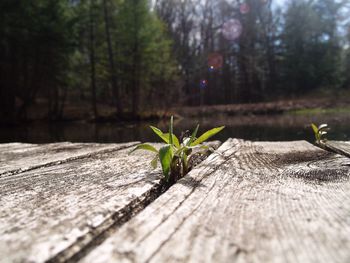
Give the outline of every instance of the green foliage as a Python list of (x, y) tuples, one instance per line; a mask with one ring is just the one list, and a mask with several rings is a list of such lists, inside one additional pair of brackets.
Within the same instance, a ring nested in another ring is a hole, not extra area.
[[(302, 109), (289, 111), (289, 113), (297, 115), (307, 115), (332, 114), (345, 113), (349, 114), (350, 112), (350, 107), (335, 107), (331, 108), (320, 108)], [(345, 94), (344, 96), (346, 96)]]
[[(123, 111), (139, 113), (143, 110), (153, 111), (179, 102), (190, 105), (207, 104), (226, 104), (240, 102), (252, 102), (314, 91), (323, 88), (333, 92), (335, 88), (350, 88), (350, 48), (349, 15), (345, 12), (348, 1), (320, 0), (289, 0), (282, 9), (274, 1), (247, 0), (251, 12), (236, 17), (241, 23), (244, 31), (234, 46), (220, 35), (217, 26), (232, 18), (233, 13), (239, 13), (239, 1), (218, 1), (120, 0), (37, 0), (25, 1), (1, 0), (0, 5), (0, 51), (0, 120), (13, 112), (23, 112), (37, 101), (44, 99), (50, 113), (59, 112), (65, 101), (74, 104), (81, 101), (102, 105), (123, 105)], [(208, 73), (207, 68), (208, 59), (213, 51), (223, 56), (221, 69)], [(209, 88), (199, 89), (197, 84), (201, 78), (207, 79)], [(111, 51), (107, 42), (106, 24), (109, 24)], [(113, 70), (109, 61), (110, 57), (114, 60)], [(212, 20), (206, 14), (215, 14)], [(108, 12), (104, 12), (105, 2)], [(117, 89), (119, 98), (114, 94)]]
[[(146, 108), (159, 109), (158, 101), (167, 102), (159, 99), (165, 93), (176, 96), (175, 84), (177, 77), (177, 66), (172, 55), (172, 43), (167, 36), (166, 28), (151, 9), (147, 0), (79, 0), (41, 0), (21, 1), (3, 0), (0, 4), (0, 48), (3, 52), (0, 58), (0, 71), (6, 78), (0, 77), (0, 120), (5, 111), (15, 111), (22, 107), (26, 107), (35, 102), (36, 98), (46, 99), (50, 108), (48, 112), (57, 115), (66, 98), (71, 103), (81, 99), (88, 102), (95, 92), (97, 100), (110, 105), (116, 103), (116, 97), (111, 95), (111, 70), (109, 64), (109, 56), (106, 38), (106, 23), (104, 11), (104, 2), (107, 6), (112, 52), (115, 63), (115, 69), (113, 73), (116, 77), (121, 96), (118, 102), (125, 104), (125, 111), (130, 111), (132, 104), (140, 105), (139, 110)], [(23, 102), (15, 104), (14, 98), (19, 98)], [(12, 105), (4, 106), (4, 101), (11, 101)], [(3, 93), (11, 95), (10, 99), (4, 98)], [(145, 97), (148, 101), (142, 106)], [(95, 91), (91, 87), (94, 81)]]
[(189, 146), (195, 146), (205, 141), (216, 134), (217, 133), (221, 131), (224, 127), (216, 127), (218, 128), (214, 128), (206, 132), (193, 142), (189, 144), (191, 145)]
[(165, 134), (159, 129), (153, 126), (150, 126), (150, 127), (153, 131), (155, 133), (166, 143), (168, 144), (172, 144), (173, 141), (174, 143), (178, 148), (180, 146), (178, 138), (173, 134), (172, 134), (171, 138), (172, 136), (172, 141), (170, 141), (170, 138), (169, 133), (165, 133)]
[(159, 159), (162, 167), (163, 173), (164, 176), (166, 181), (169, 181), (169, 177), (171, 165), (173, 160), (174, 154), (173, 150), (172, 145), (168, 144), (160, 148), (159, 153)]
[(290, 2), (285, 15), (285, 25), (283, 31), (282, 39), (284, 47), (284, 58), (280, 69), (284, 72), (283, 81), (288, 89), (294, 93), (304, 93), (321, 87), (326, 88), (330, 88), (339, 87), (341, 83), (340, 71), (341, 67), (341, 48), (338, 36), (335, 32), (337, 31), (337, 21), (340, 5), (334, 1), (324, 0), (313, 1), (301, 0), (294, 0)]
[(157, 153), (158, 151), (152, 146), (148, 144), (141, 144), (139, 145), (131, 151), (131, 152), (141, 149), (150, 151), (155, 152)]
[[(114, 36), (115, 41), (116, 61), (118, 65), (123, 65), (119, 70), (119, 75), (122, 81), (122, 89), (130, 93), (131, 106), (135, 115), (142, 109), (154, 107), (154, 103), (165, 101), (170, 97), (173, 103), (177, 96), (176, 89), (172, 88), (177, 76), (177, 71), (175, 61), (172, 57), (172, 42), (168, 39), (164, 25), (153, 12), (149, 10), (148, 0), (136, 0), (130, 1), (123, 0), (120, 5), (118, 13), (115, 18), (117, 24)], [(148, 98), (146, 104), (141, 98)], [(162, 95), (165, 89), (168, 96)], [(160, 100), (156, 98), (164, 97)]]
[(311, 126), (315, 136), (316, 143), (320, 145), (323, 142), (327, 140), (325, 137), (329, 128), (327, 124), (322, 124), (318, 126), (312, 123)]
[(225, 126), (214, 128), (208, 131), (203, 134), (198, 138), (196, 138), (199, 126), (198, 124), (190, 137), (184, 137), (181, 144), (177, 136), (173, 134), (173, 115), (170, 120), (169, 129), (169, 133), (164, 133), (159, 129), (155, 127), (151, 126), (150, 127), (154, 132), (157, 135), (167, 144), (163, 146), (158, 151), (152, 146), (148, 144), (141, 144), (134, 148), (130, 153), (131, 153), (137, 150), (146, 150), (157, 153), (151, 163), (151, 164), (154, 169), (157, 165), (158, 159), (161, 165), (165, 181), (168, 182), (175, 182), (179, 178), (183, 176), (189, 171), (189, 167), (188, 163), (194, 148), (199, 147), (204, 150), (208, 150), (208, 147), (200, 144), (221, 131)]
[[(45, 94), (50, 102), (48, 112), (58, 117), (62, 101), (58, 102), (59, 94), (65, 92), (71, 80), (69, 74), (71, 67), (71, 58), (74, 54), (75, 42), (77, 38), (75, 34), (76, 19), (72, 8), (67, 1), (61, 0), (57, 0), (13, 1), (5, 0), (0, 2), (0, 15), (1, 19), (0, 28), (0, 50), (2, 50), (2, 54), (0, 58), (0, 72), (8, 78), (0, 77), (0, 95), (2, 89), (6, 89), (13, 96), (20, 98), (23, 102), (19, 112), (18, 118), (25, 118), (27, 108), (33, 103), (38, 93)], [(0, 113), (2, 103), (0, 98)]]

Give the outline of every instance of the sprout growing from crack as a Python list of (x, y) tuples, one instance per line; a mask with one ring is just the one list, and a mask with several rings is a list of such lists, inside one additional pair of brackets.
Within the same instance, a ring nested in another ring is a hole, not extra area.
[(156, 169), (158, 161), (160, 162), (164, 176), (164, 180), (168, 183), (174, 183), (188, 172), (192, 168), (190, 167), (191, 159), (195, 158), (193, 151), (194, 148), (199, 148), (205, 151), (203, 152), (196, 153), (204, 155), (209, 150), (209, 146), (202, 145), (206, 140), (215, 135), (225, 128), (224, 126), (214, 128), (207, 131), (197, 138), (197, 133), (200, 125), (197, 125), (191, 136), (182, 138), (181, 142), (173, 132), (173, 116), (171, 116), (169, 128), (169, 133), (164, 133), (156, 127), (150, 126), (154, 133), (160, 137), (166, 144), (164, 145), (158, 150), (153, 146), (146, 143), (140, 144), (129, 153), (131, 153), (137, 150), (146, 150), (154, 153), (154, 158), (151, 163), (152, 167)]

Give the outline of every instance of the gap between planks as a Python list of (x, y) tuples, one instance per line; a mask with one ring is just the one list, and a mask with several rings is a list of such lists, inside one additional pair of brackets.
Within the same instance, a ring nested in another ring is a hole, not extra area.
[(325, 149), (330, 151), (347, 157), (350, 158), (350, 142), (342, 141), (327, 141), (321, 144), (322, 145), (326, 148)]

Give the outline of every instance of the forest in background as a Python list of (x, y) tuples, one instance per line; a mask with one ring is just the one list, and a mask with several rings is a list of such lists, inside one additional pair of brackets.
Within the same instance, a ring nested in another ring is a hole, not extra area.
[(139, 118), (142, 112), (162, 109), (182, 105), (191, 106), (258, 102), (303, 95), (312, 92), (317, 92), (321, 89), (336, 92), (350, 89), (350, 2), (330, 0), (291, 0), (281, 7), (273, 0), (89, 0), (1, 0), (0, 8), (0, 122), (10, 123), (28, 120), (29, 109), (41, 104), (47, 120), (62, 120), (66, 106), (78, 104), (88, 108), (92, 118), (98, 119), (104, 106), (114, 108), (114, 115), (120, 117)]

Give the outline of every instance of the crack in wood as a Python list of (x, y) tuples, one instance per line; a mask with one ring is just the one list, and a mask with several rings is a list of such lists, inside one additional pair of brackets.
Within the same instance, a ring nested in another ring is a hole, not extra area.
[[(199, 208), (202, 205), (206, 198), (203, 198), (200, 203), (198, 203), (196, 207), (192, 210), (190, 214), (189, 214), (180, 221), (177, 227), (175, 227), (174, 231), (169, 235), (167, 239), (162, 242), (157, 248), (155, 252), (149, 256), (150, 257), (146, 259), (145, 262), (149, 262), (157, 253), (174, 235), (180, 228), (183, 222), (184, 222), (194, 214)], [(185, 198), (176, 208), (169, 216), (169, 217), (173, 215), (176, 211), (189, 197), (194, 192), (196, 188), (193, 188), (189, 194), (189, 195), (185, 197)], [(216, 179), (214, 183), (208, 191), (209, 192), (213, 189), (216, 183)], [(217, 170), (214, 170), (214, 171), (206, 175), (208, 176), (215, 172)]]
[[(191, 195), (196, 189), (196, 188), (200, 186), (200, 182), (206, 177), (210, 176), (212, 174), (218, 169), (219, 169), (220, 164), (219, 164), (214, 167), (207, 166), (208, 170), (212, 170), (208, 173), (204, 170), (204, 177), (199, 180), (196, 180), (190, 177), (191, 176), (186, 176), (181, 179), (176, 183), (191, 187), (191, 190), (188, 195), (185, 196), (183, 200), (179, 203), (171, 213), (165, 217), (163, 219), (156, 227), (149, 231), (149, 234), (150, 234), (154, 231), (160, 226), (177, 211), (177, 210)], [(229, 159), (228, 158), (224, 158), (224, 155), (214, 152), (211, 156), (213, 155), (217, 155), (225, 160), (224, 162), (228, 161)], [(148, 236), (148, 235), (146, 235), (136, 244), (141, 244)], [(234, 154), (233, 152), (232, 157)], [(211, 158), (214, 159), (215, 157)], [(191, 183), (194, 182), (196, 183)]]
[(344, 156), (350, 158), (350, 143), (346, 142), (334, 141), (324, 141), (326, 142), (321, 142), (320, 145), (323, 148), (334, 153), (336, 153)]
[(158, 184), (153, 187), (150, 191), (135, 199), (127, 205), (122, 209), (110, 215), (108, 219), (104, 219), (103, 223), (97, 227), (93, 227), (89, 226), (90, 231), (79, 239), (69, 247), (64, 250), (45, 262), (51, 263), (64, 262), (76, 262), (83, 257), (100, 244), (118, 228), (129, 220), (136, 215), (161, 195), (164, 189), (162, 184)]

